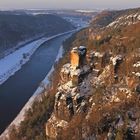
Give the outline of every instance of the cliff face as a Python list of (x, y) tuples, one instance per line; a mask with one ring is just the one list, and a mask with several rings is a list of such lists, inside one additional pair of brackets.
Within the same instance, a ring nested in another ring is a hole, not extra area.
[[(99, 139), (96, 137), (102, 137), (97, 134), (97, 130), (92, 129), (102, 129), (99, 131), (105, 131), (105, 133), (109, 133), (105, 137), (112, 139), (113, 135), (116, 135), (116, 130), (122, 129), (126, 122), (124, 116), (120, 113), (116, 114), (115, 118), (113, 118), (114, 107), (118, 107), (123, 104), (124, 109), (127, 102), (132, 104), (135, 92), (139, 93), (139, 86), (138, 77), (123, 77), (123, 80), (122, 77), (119, 73), (121, 70), (121, 63), (123, 63), (124, 59), (123, 55), (118, 55), (113, 57), (111, 53), (108, 56), (109, 58), (104, 57), (106, 53), (102, 53), (97, 52), (89, 51), (85, 58), (83, 54), (82, 56), (75, 48), (71, 51), (71, 55), (76, 55), (76, 60), (75, 57), (70, 58), (75, 60), (71, 60), (71, 64), (65, 64), (62, 69), (60, 74), (61, 76), (60, 87), (59, 85), (58, 91), (55, 96), (55, 102), (54, 111), (46, 125), (46, 134), (48, 139), (64, 139), (66, 138), (64, 133), (68, 133), (71, 137), (66, 139)], [(126, 126), (127, 129), (131, 128), (134, 131), (138, 131), (137, 128), (135, 115), (136, 115), (131, 109), (129, 110), (125, 109), (128, 111), (124, 112), (129, 115), (128, 118), (129, 126)], [(105, 58), (111, 60), (103, 66), (102, 64)], [(79, 60), (87, 63), (79, 64)], [(77, 117), (79, 117), (79, 120), (73, 124)], [(71, 129), (71, 125), (75, 125), (73, 128), (75, 132)], [(89, 122), (93, 122), (93, 126), (89, 123)], [(79, 125), (78, 121), (82, 122)], [(78, 128), (76, 126), (78, 122)], [(77, 64), (77, 67), (74, 65)], [(74, 54), (72, 54), (74, 50)], [(83, 118), (80, 117), (83, 116)]]
[[(140, 117), (140, 113), (139, 109), (140, 105), (139, 99), (140, 91), (140, 58), (139, 35), (140, 31), (138, 27), (140, 27), (138, 19), (136, 22), (131, 24), (127, 24), (114, 28), (114, 26), (107, 26), (103, 29), (99, 29), (98, 33), (95, 33), (93, 29), (90, 28), (84, 32), (89, 33), (89, 39), (87, 43), (86, 53), (82, 53), (80, 49), (84, 47), (75, 48), (71, 51), (70, 56), (70, 62), (72, 63), (65, 64), (62, 68), (60, 75), (61, 79), (59, 82), (59, 87), (55, 97), (55, 103), (54, 110), (50, 118), (46, 124), (46, 135), (48, 139), (73, 140), (101, 140), (105, 139), (112, 140), (139, 140), (140, 133), (139, 129), (140, 123), (139, 121)], [(96, 35), (101, 37), (99, 38), (95, 37), (91, 38), (92, 31)], [(89, 47), (88, 44), (92, 44), (93, 44)]]
[(80, 114), (85, 112), (87, 108), (87, 103), (86, 99), (91, 95), (90, 85), (91, 86), (87, 78), (87, 80), (84, 79), (89, 77), (88, 76), (91, 71), (91, 67), (85, 63), (86, 57), (85, 59), (86, 53), (86, 48), (82, 46), (78, 47), (80, 48), (74, 48), (71, 52), (71, 63), (65, 64), (61, 70), (60, 76), (61, 74), (60, 86), (58, 87), (58, 91), (55, 96), (55, 102), (54, 111), (50, 119), (49, 120), (46, 125), (46, 135), (51, 139), (56, 139), (62, 136), (61, 135), (61, 134), (66, 127), (68, 127), (68, 125), (69, 123), (76, 114)]

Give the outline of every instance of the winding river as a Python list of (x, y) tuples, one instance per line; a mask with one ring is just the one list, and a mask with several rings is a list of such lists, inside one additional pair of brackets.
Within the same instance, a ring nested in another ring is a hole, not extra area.
[(73, 33), (67, 33), (69, 34), (62, 35), (53, 39), (50, 40), (41, 45), (37, 51), (33, 54), (29, 62), (28, 62), (18, 71), (4, 83), (5, 84), (0, 85), (0, 135), (5, 129), (12, 121), (20, 111), (25, 104), (33, 94), (39, 85), (42, 80), (43, 80), (50, 70), (55, 61), (57, 55), (60, 47), (65, 39), (67, 39)]

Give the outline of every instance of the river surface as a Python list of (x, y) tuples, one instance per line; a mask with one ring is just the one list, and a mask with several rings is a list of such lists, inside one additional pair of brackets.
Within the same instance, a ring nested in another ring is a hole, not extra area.
[(41, 45), (38, 50), (34, 53), (29, 61), (18, 71), (12, 76), (2, 85), (0, 85), (0, 134), (4, 131), (7, 126), (11, 123), (20, 111), (25, 104), (33, 94), (39, 85), (42, 80), (43, 80), (50, 70), (55, 61), (57, 55), (60, 47), (62, 45), (63, 41), (69, 37), (70, 37), (71, 33), (68, 33), (70, 34), (60, 36), (50, 40)]

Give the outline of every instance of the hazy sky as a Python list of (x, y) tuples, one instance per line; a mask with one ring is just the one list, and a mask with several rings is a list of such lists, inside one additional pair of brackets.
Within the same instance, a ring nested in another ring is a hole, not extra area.
[(63, 9), (61, 8), (65, 9), (63, 8), (70, 9), (87, 9), (104, 8), (123, 8), (136, 7), (140, 7), (140, 0), (0, 0), (0, 8), (8, 9), (10, 8), (15, 9), (19, 9), (23, 8), (27, 9), (32, 8), (32, 9), (41, 8), (58, 9), (56, 8)]

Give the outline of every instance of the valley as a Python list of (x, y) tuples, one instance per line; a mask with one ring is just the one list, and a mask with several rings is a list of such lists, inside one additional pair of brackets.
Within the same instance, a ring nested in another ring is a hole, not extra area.
[[(140, 128), (140, 81), (140, 8), (131, 8), (133, 9), (115, 10), (92, 11), (88, 10), (71, 10), (67, 11), (63, 10), (42, 10), (44, 11), (29, 10), (23, 11), (29, 15), (37, 15), (41, 13), (50, 13), (57, 14), (68, 22), (70, 22), (78, 29), (73, 32), (64, 34), (43, 42), (40, 46), (32, 55), (29, 61), (18, 71), (0, 86), (0, 106), (6, 106), (0, 109), (4, 121), (0, 122), (4, 126), (1, 130), (2, 134), (0, 137), (1, 140), (81, 140), (139, 140), (140, 134), (139, 126)], [(10, 126), (6, 129), (9, 123), (12, 122)], [(9, 106), (11, 107), (11, 111), (9, 111)], [(18, 84), (14, 84), (16, 80)]]
[[(53, 71), (53, 66), (59, 59), (59, 55), (63, 55), (63, 42), (68, 38), (74, 33), (79, 30), (83, 28), (87, 23), (78, 18), (76, 18), (70, 22), (66, 21), (71, 25), (77, 29), (72, 28), (68, 28), (66, 32), (64, 32), (51, 36), (45, 36), (37, 40), (27, 43), (14, 51), (0, 60), (0, 64), (1, 72), (0, 70), (1, 79), (0, 84), (1, 82), (0, 91), (0, 103), (1, 107), (0, 109), (1, 119), (4, 121), (0, 121), (0, 133), (2, 133), (8, 125), (12, 122), (12, 124), (18, 124), (22, 120), (24, 112), (24, 110), (26, 110), (31, 106), (34, 99), (37, 95), (41, 94), (42, 90), (45, 90), (42, 87), (42, 83), (44, 78), (46, 77), (48, 80), (45, 81), (44, 86), (48, 84), (49, 84), (49, 79), (45, 76), (49, 76)], [(75, 23), (77, 19), (77, 21), (81, 21), (80, 26), (77, 25), (73, 23), (75, 20)], [(9, 113), (9, 105), (11, 110)], [(41, 91), (40, 92), (40, 88), (42, 88)], [(29, 100), (30, 98), (31, 102), (27, 100)], [(25, 91), (24, 89), (26, 89), (26, 93)], [(6, 64), (5, 66), (3, 65)]]

